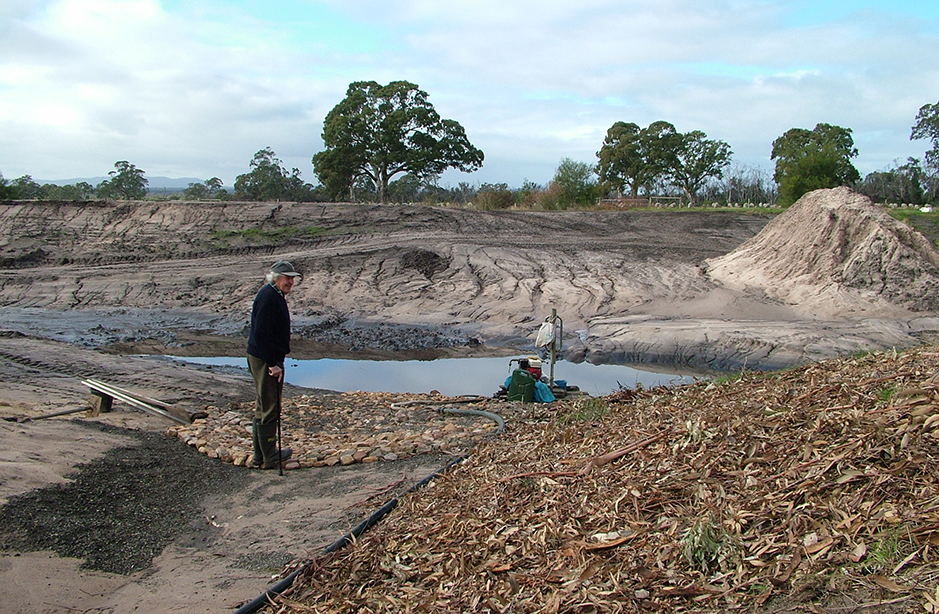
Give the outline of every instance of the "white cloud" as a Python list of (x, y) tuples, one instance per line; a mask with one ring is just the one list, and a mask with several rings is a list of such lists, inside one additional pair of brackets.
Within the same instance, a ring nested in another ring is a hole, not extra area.
[(852, 128), (861, 154), (856, 165), (865, 173), (912, 155), (920, 157), (928, 144), (908, 141), (917, 108), (939, 98), (939, 28), (934, 17), (918, 18), (910, 11), (891, 12), (892, 2), (866, 2), (860, 11), (842, 3), (815, 14), (817, 4), (762, 0), (723, 0), (705, 3), (688, 0), (587, 0), (574, 4), (559, 1), (287, 0), (274, 4), (140, 0), (61, 0), (0, 7), (0, 170), (7, 179), (25, 174), (48, 179), (105, 174), (118, 159), (128, 159), (151, 175), (219, 177), (230, 184), (260, 148), (271, 146), (283, 161), (313, 181), (309, 160), (318, 147), (323, 117), (341, 99), (350, 81), (406, 79), (420, 84), (443, 116), (461, 121), (473, 143), (487, 154), (484, 170), (472, 175), (448, 173), (444, 181), (547, 181), (562, 157), (592, 162), (607, 128), (618, 119), (644, 125), (663, 118), (683, 131), (699, 129), (730, 144), (738, 162), (768, 167), (772, 140), (790, 128), (825, 122)]

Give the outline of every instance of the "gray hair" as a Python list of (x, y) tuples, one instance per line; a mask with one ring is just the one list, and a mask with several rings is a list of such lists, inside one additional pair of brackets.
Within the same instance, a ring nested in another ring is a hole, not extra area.
[(282, 274), (278, 274), (272, 271), (268, 271), (265, 277), (266, 284), (273, 284), (276, 279), (283, 276)]

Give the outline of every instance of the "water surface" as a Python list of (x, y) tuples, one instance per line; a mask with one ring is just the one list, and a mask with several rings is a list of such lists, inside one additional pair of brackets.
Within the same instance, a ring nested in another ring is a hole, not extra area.
[[(288, 359), (286, 366), (288, 382), (299, 386), (340, 391), (427, 393), (434, 389), (448, 396), (473, 395), (492, 396), (511, 373), (509, 357), (485, 358), (457, 358), (428, 361), (380, 361), (333, 359), (301, 360)], [(623, 365), (595, 365), (588, 363), (571, 363), (560, 361), (555, 364), (555, 380), (563, 380), (594, 396), (602, 396), (622, 388), (634, 388), (639, 384), (646, 388), (659, 385), (677, 385), (694, 382), (694, 375), (680, 375), (642, 370)], [(201, 364), (233, 366), (246, 368), (246, 359), (230, 357), (172, 357), (179, 360)], [(546, 361), (544, 375), (548, 375), (548, 365)]]

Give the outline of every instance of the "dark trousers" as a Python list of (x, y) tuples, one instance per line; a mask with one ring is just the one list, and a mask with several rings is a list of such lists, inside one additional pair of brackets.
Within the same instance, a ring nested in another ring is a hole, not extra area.
[(248, 354), (247, 358), (249, 369), (253, 377), (257, 394), (255, 417), (261, 424), (275, 424), (279, 418), (281, 409), (280, 401), (283, 388), (283, 382), (268, 374), (268, 367), (264, 360)]

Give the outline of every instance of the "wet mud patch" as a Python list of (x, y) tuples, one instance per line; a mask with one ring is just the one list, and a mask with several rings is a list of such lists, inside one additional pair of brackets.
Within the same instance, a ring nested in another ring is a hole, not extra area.
[(457, 331), (442, 330), (432, 327), (423, 327), (358, 321), (334, 315), (312, 324), (297, 323), (293, 327), (293, 333), (302, 339), (346, 348), (350, 352), (363, 351), (375, 351), (397, 353), (458, 348), (476, 348), (483, 344), (479, 339)]
[(416, 249), (406, 252), (402, 257), (402, 263), (405, 267), (417, 270), (428, 279), (431, 279), (435, 273), (440, 272), (447, 269), (450, 263), (450, 259), (445, 258), (434, 252), (428, 250)]
[(0, 551), (13, 552), (53, 551), (60, 556), (83, 559), (82, 568), (125, 575), (147, 569), (168, 544), (181, 534), (191, 531), (192, 525), (202, 515), (204, 499), (210, 495), (228, 493), (244, 486), (250, 478), (244, 470), (213, 461), (159, 432), (132, 431), (98, 423), (76, 422), (87, 428), (125, 435), (139, 441), (138, 445), (112, 449), (102, 457), (77, 467), (69, 483), (52, 485), (11, 498), (0, 510)]

